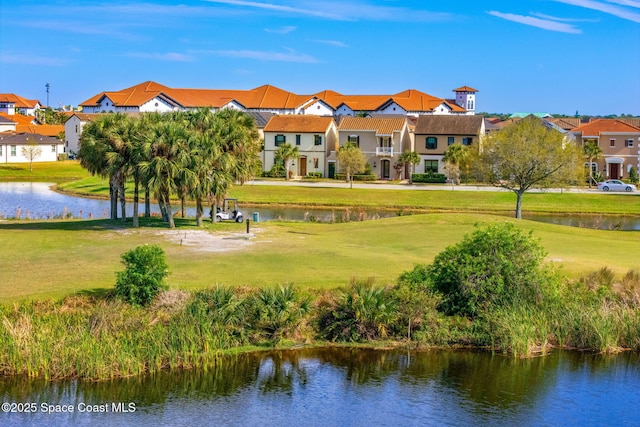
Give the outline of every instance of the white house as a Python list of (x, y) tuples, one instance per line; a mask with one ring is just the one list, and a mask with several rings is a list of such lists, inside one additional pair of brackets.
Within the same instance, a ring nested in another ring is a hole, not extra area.
[[(0, 134), (0, 163), (23, 163), (32, 161), (37, 162), (49, 162), (58, 160), (58, 154), (64, 153), (64, 146), (63, 142), (53, 137), (32, 133), (4, 132)], [(33, 157), (31, 160), (29, 152), (32, 153)]]

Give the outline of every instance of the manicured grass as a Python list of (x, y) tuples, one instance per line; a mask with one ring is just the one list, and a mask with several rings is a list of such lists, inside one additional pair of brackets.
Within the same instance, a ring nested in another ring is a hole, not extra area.
[[(238, 198), (242, 204), (282, 204), (320, 206), (386, 208), (400, 211), (413, 209), (433, 211), (514, 212), (515, 208), (515, 195), (510, 192), (478, 191), (451, 191), (449, 186), (443, 186), (441, 190), (396, 190), (376, 189), (373, 183), (371, 189), (345, 188), (309, 187), (252, 185), (248, 183), (242, 186), (233, 187), (229, 196)], [(640, 214), (640, 197), (636, 196), (595, 193), (526, 193), (523, 199), (523, 212), (533, 212), (634, 215)], [(57, 186), (61, 190), (89, 196), (108, 196), (108, 181), (97, 176), (86, 179)]]
[[(195, 250), (193, 246), (170, 240), (160, 233), (167, 231), (157, 220), (143, 221), (144, 228), (134, 229), (109, 220), (75, 221), (0, 221), (0, 257), (4, 260), (0, 275), (0, 302), (64, 296), (76, 292), (100, 292), (114, 287), (116, 271), (122, 270), (120, 255), (140, 244), (159, 244), (165, 249), (171, 273), (167, 281), (172, 288), (195, 289), (220, 284), (235, 286), (265, 286), (288, 282), (303, 287), (327, 289), (345, 286), (351, 278), (375, 278), (377, 283), (394, 283), (400, 273), (418, 263), (428, 263), (447, 246), (457, 242), (478, 223), (504, 221), (505, 217), (477, 214), (436, 213), (399, 217), (372, 221), (335, 224), (269, 222), (252, 225), (256, 236), (250, 239), (251, 244), (235, 251), (219, 252)], [(527, 230), (532, 230), (549, 253), (548, 259), (559, 265), (567, 276), (576, 278), (605, 266), (620, 274), (639, 266), (640, 252), (640, 233), (581, 229), (521, 220), (514, 223)], [(206, 223), (205, 228), (215, 233), (233, 232), (235, 240), (226, 241), (245, 243), (244, 224), (227, 223), (217, 224)], [(177, 232), (190, 229), (195, 221), (177, 219)]]
[(45, 182), (58, 182), (82, 179), (91, 176), (86, 170), (81, 167), (78, 161), (61, 161), (57, 162), (33, 162), (33, 171), (29, 171), (29, 163), (20, 163), (0, 164), (0, 181), (22, 181)]

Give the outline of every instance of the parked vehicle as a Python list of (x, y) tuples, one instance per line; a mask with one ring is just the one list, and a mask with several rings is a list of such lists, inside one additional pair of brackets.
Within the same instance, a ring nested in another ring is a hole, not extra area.
[(214, 216), (213, 208), (210, 213), (211, 220), (216, 222), (225, 221), (234, 221), (239, 223), (243, 222), (243, 216), (242, 212), (238, 209), (238, 203), (237, 199), (233, 198), (225, 198), (221, 207), (217, 205), (215, 214)]
[(624, 191), (629, 192), (636, 191), (636, 186), (632, 184), (628, 184), (623, 182), (619, 180), (609, 180), (598, 183), (598, 189), (605, 192), (610, 191)]

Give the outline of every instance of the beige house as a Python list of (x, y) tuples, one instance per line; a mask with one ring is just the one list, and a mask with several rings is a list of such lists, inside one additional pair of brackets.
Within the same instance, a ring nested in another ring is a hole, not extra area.
[(279, 146), (287, 143), (298, 148), (299, 158), (292, 162), (291, 170), (295, 176), (305, 176), (311, 172), (320, 172), (324, 176), (328, 176), (327, 158), (330, 152), (337, 150), (337, 131), (335, 123), (332, 117), (327, 117), (300, 115), (278, 115), (271, 118), (264, 128), (264, 149), (262, 154), (263, 170), (268, 171), (272, 168), (275, 162), (275, 153)]
[(640, 169), (640, 129), (626, 122), (615, 119), (598, 119), (587, 123), (583, 124), (570, 131), (576, 138), (576, 142), (580, 147), (589, 141), (593, 141), (602, 149), (602, 154), (591, 166), (594, 171), (599, 173), (607, 179), (619, 179), (628, 177), (631, 168)]
[[(363, 153), (378, 179), (391, 179), (397, 177), (393, 167), (398, 164), (399, 156), (405, 151), (412, 149), (412, 142), (406, 117), (382, 118), (384, 117), (368, 118), (347, 116), (341, 119), (338, 129), (339, 147), (351, 142), (358, 146)], [(330, 160), (335, 159), (335, 154)]]
[(414, 141), (415, 151), (420, 155), (421, 163), (416, 166), (415, 173), (444, 173), (444, 166), (442, 159), (445, 152), (450, 145), (457, 144), (468, 146), (479, 144), (482, 137), (485, 133), (485, 122), (483, 116), (455, 116), (433, 115), (420, 115), (417, 121), (414, 133)]

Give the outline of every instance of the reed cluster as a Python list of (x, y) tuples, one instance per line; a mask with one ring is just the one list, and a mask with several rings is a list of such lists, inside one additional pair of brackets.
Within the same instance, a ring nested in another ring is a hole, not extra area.
[(174, 290), (163, 291), (148, 308), (132, 306), (114, 297), (70, 296), (60, 301), (29, 302), (0, 306), (0, 375), (22, 375), (50, 380), (69, 378), (100, 380), (141, 375), (167, 369), (211, 369), (225, 352), (296, 345), (339, 343), (392, 344), (415, 348), (469, 346), (483, 347), (519, 356), (532, 356), (556, 347), (614, 353), (627, 349), (640, 351), (640, 273), (631, 271), (621, 279), (617, 279), (605, 269), (576, 282), (563, 284), (554, 295), (548, 295), (535, 304), (514, 302), (483, 313), (474, 319), (446, 315), (438, 311), (439, 298), (420, 289), (412, 289), (403, 281), (393, 286), (378, 286), (368, 281), (355, 281), (345, 289), (330, 291), (303, 291), (289, 284), (260, 289), (217, 287), (193, 292)]

